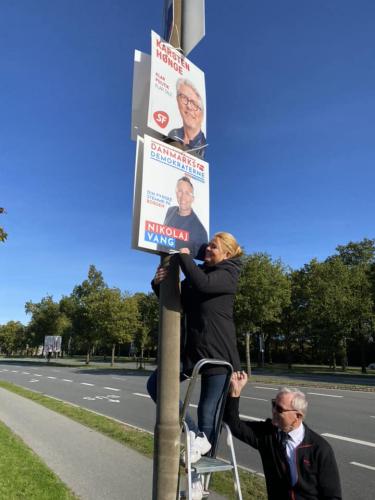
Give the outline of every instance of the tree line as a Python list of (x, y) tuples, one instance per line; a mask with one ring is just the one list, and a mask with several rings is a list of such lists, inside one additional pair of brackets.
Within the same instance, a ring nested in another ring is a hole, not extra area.
[[(291, 369), (293, 363), (330, 364), (334, 369), (339, 363), (344, 370), (349, 364), (359, 364), (365, 374), (367, 364), (375, 359), (374, 329), (375, 325), (375, 240), (366, 238), (361, 241), (337, 246), (335, 254), (320, 262), (315, 258), (298, 270), (291, 270), (279, 260), (274, 260), (266, 253), (245, 254), (235, 304), (235, 320), (240, 350), (243, 360), (250, 364), (250, 360), (255, 358), (259, 363), (286, 362)], [(89, 269), (87, 279), (75, 286), (70, 296), (64, 296), (57, 302), (49, 295), (37, 303), (29, 302), (25, 304), (26, 313), (30, 315), (30, 322), (25, 326), (19, 322), (11, 321), (0, 327), (0, 349), (4, 354), (24, 353), (31, 354), (43, 341), (45, 335), (62, 335), (65, 353), (85, 353), (88, 364), (93, 353), (111, 354), (111, 359), (114, 364), (116, 346), (132, 344), (140, 356), (156, 354), (159, 310), (157, 298), (152, 294), (139, 293), (131, 294), (106, 285), (101, 272), (92, 265)]]

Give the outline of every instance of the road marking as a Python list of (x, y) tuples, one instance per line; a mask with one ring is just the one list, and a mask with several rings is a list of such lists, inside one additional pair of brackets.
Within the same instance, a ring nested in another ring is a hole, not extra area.
[(122, 381), (126, 380), (126, 379), (122, 377), (118, 377), (112, 376), (111, 378), (115, 380), (119, 380)]
[(336, 439), (337, 439), (350, 442), (367, 446), (374, 447), (375, 449), (375, 443), (370, 442), (356, 439), (338, 435), (327, 433), (322, 433), (322, 436), (329, 437)]
[(279, 389), (267, 387), (261, 386), (255, 386), (256, 389), (262, 389), (276, 391)]
[(46, 377), (49, 379), (56, 379), (56, 377), (50, 376)]
[(149, 398), (151, 397), (147, 394), (139, 393), (133, 393), (133, 395), (139, 396), (142, 397)]
[(9, 372), (9, 369), (8, 371), (5, 367), (3, 371), (4, 372)]
[(106, 389), (114, 391), (120, 391), (120, 389), (109, 387), (104, 387), (104, 389)]
[(262, 401), (268, 402), (269, 400), (261, 398), (257, 398), (244, 396), (241, 396), (241, 399), (248, 399)]
[(12, 373), (18, 373), (18, 370), (11, 370)]
[(375, 467), (373, 466), (371, 466), (363, 464), (356, 462), (350, 462), (350, 464), (360, 467), (371, 470), (375, 471)]
[(116, 400), (114, 399), (109, 399), (108, 397), (108, 401), (110, 402), (119, 403), (121, 402), (117, 399)]
[(22, 372), (22, 374), (30, 375), (30, 372)]
[(81, 385), (90, 386), (94, 386), (94, 384), (90, 383), (80, 383)]
[(73, 380), (69, 379), (62, 379), (62, 381), (71, 382), (73, 382)]
[(307, 394), (312, 395), (322, 396), (334, 398), (343, 398), (343, 396), (339, 395), (333, 395), (320, 393), (308, 392), (307, 393)]
[(32, 383), (39, 382), (39, 379), (32, 379), (28, 382)]
[(41, 377), (44, 375), (38, 374), (35, 373), (34, 375), (37, 377)]
[(370, 418), (375, 418), (375, 416), (371, 416), (370, 414)]

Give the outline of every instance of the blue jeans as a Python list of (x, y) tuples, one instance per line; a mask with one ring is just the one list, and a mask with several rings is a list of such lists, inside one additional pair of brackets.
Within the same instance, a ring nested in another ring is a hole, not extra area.
[[(185, 420), (188, 428), (197, 434), (200, 432), (204, 432), (210, 442), (213, 442), (215, 426), (216, 415), (219, 401), (222, 394), (226, 378), (226, 374), (210, 375), (201, 374), (201, 390), (198, 408), (198, 426), (189, 413), (186, 413)], [(147, 382), (147, 389), (149, 394), (156, 404), (157, 392), (157, 369), (150, 376)], [(185, 376), (180, 372), (180, 382), (186, 380)], [(180, 411), (182, 407), (182, 403), (180, 400)]]

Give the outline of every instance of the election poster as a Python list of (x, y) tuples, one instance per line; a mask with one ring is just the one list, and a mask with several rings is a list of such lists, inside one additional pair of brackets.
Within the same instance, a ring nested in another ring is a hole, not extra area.
[(149, 98), (148, 117), (147, 124), (149, 128), (174, 140), (185, 144), (188, 152), (203, 159), (205, 155), (207, 145), (206, 136), (206, 98), (204, 73), (181, 53), (152, 31), (151, 41), (152, 45), (151, 57), (150, 91)]
[[(145, 134), (144, 140), (138, 139), (133, 214), (133, 247), (144, 251), (170, 253), (178, 252), (182, 248), (189, 248), (192, 256), (199, 259), (203, 256), (202, 251), (209, 238), (209, 167), (208, 163), (173, 146)], [(143, 161), (139, 160), (143, 149)]]

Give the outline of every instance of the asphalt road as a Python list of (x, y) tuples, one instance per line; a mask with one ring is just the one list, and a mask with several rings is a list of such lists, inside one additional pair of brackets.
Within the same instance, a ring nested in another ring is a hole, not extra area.
[[(33, 363), (12, 363), (0, 360), (0, 379), (7, 380), (24, 387), (67, 401), (147, 430), (153, 431), (155, 419), (155, 406), (145, 392), (146, 377), (137, 371), (125, 373), (117, 370), (95, 370), (41, 365), (37, 366)], [(330, 442), (335, 452), (342, 480), (344, 500), (373, 500), (375, 490), (375, 393), (341, 390), (315, 389), (305, 388), (310, 404), (307, 423)], [(277, 389), (276, 385), (254, 383), (248, 385), (243, 392), (240, 409), (243, 418), (263, 419), (271, 415), (270, 401)], [(261, 462), (256, 451), (236, 440), (237, 459), (240, 465), (258, 472), (262, 472)], [(196, 394), (192, 405), (198, 401)]]

